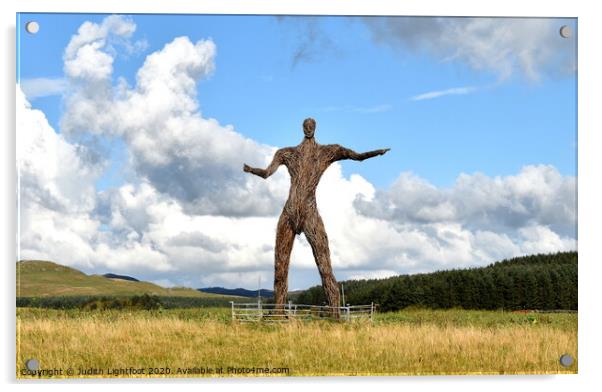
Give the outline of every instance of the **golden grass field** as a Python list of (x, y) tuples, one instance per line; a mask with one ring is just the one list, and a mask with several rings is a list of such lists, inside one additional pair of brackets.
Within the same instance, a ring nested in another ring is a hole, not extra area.
[[(81, 369), (97, 372), (96, 377), (114, 377), (115, 369), (143, 369), (144, 373), (134, 377), (149, 377), (149, 369), (156, 369), (157, 377), (247, 376), (380, 375), (487, 374), (577, 373), (577, 360), (567, 369), (558, 364), (560, 355), (567, 352), (577, 359), (577, 314), (518, 313), (459, 310), (424, 310), (416, 309), (376, 315), (374, 322), (340, 323), (323, 321), (295, 322), (280, 325), (235, 323), (229, 320), (229, 309), (191, 309), (151, 311), (90, 311), (35, 309), (22, 308), (17, 310), (17, 378), (39, 377), (22, 374), (27, 358), (39, 359), (41, 369), (62, 369), (63, 373), (53, 377), (66, 377), (69, 368), (76, 377)], [(119, 377), (132, 377), (126, 371), (117, 371)], [(270, 374), (258, 369), (276, 369)], [(233, 374), (228, 368), (238, 369)]]

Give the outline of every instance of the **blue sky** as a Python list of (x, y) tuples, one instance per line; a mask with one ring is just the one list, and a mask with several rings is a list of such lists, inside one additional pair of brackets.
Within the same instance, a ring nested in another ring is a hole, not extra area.
[[(430, 54), (396, 50), (374, 42), (367, 27), (357, 20), (341, 17), (314, 17), (310, 22), (326, 42), (310, 49), (310, 59), (294, 64), (292, 59), (307, 35), (307, 18), (279, 18), (268, 16), (241, 16), (135, 15), (136, 31), (134, 37), (147, 43), (146, 50), (133, 54), (116, 56), (115, 73), (134, 83), (136, 70), (142, 65), (145, 55), (159, 49), (175, 37), (185, 35), (194, 40), (210, 38), (217, 44), (216, 71), (210, 78), (199, 83), (198, 92), (203, 116), (216, 118), (221, 124), (232, 124), (237, 131), (262, 143), (277, 146), (296, 145), (301, 138), (300, 123), (305, 117), (312, 116), (318, 120), (317, 139), (323, 143), (340, 143), (359, 151), (391, 146), (392, 153), (379, 161), (365, 164), (343, 163), (345, 173), (357, 172), (381, 188), (390, 185), (401, 171), (411, 171), (439, 186), (451, 186), (459, 173), (481, 172), (490, 176), (509, 175), (528, 164), (552, 164), (563, 174), (576, 174), (576, 75), (542, 75), (541, 80), (530, 80), (518, 72), (501, 82), (495, 72), (475, 70), (465, 63), (441, 60)], [(37, 35), (21, 34), (20, 75), (21, 79), (62, 77), (63, 50), (81, 23), (87, 20), (100, 22), (106, 15), (87, 15), (23, 14), (20, 21), (22, 25), (32, 18), (40, 22), (41, 30)], [(60, 132), (61, 98), (56, 95), (32, 99), (33, 106), (44, 111), (54, 128)], [(125, 154), (115, 142), (112, 170), (98, 182), (100, 189), (120, 184), (119, 165)], [(475, 87), (477, 91), (462, 95), (448, 95), (433, 99), (414, 101), (410, 98), (425, 93), (462, 87)], [(575, 25), (573, 20), (558, 20), (558, 24)]]
[[(271, 148), (296, 145), (302, 140), (301, 123), (309, 115), (317, 120), (316, 138), (322, 144), (339, 143), (360, 152), (389, 147), (389, 154), (360, 163), (350, 161), (332, 165), (318, 187), (318, 205), (328, 231), (334, 271), (340, 280), (479, 266), (507, 257), (576, 249), (576, 23), (575, 19), (309, 17), (165, 15), (18, 14), (18, 79), (25, 96), (17, 95), (21, 225), (20, 258), (55, 260), (91, 273), (122, 272), (165, 285), (247, 287), (273, 279), (274, 230), (288, 190), (287, 173), (282, 168), (267, 181), (241, 172), (243, 163), (261, 167), (271, 156)], [(292, 253), (290, 288), (304, 288), (320, 282), (308, 243), (301, 236)], [(36, 20), (41, 28), (35, 36), (24, 32), (25, 22)], [(573, 37), (563, 39), (558, 32), (563, 24), (572, 27)], [(30, 107), (41, 111), (50, 125), (39, 121), (40, 113)]]

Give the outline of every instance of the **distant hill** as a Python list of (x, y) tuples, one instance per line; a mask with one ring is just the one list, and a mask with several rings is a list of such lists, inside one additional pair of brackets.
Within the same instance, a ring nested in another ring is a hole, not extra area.
[[(376, 303), (382, 311), (391, 311), (411, 306), (418, 306), (430, 308), (500, 309), (515, 310), (525, 309), (550, 310), (578, 310), (578, 284), (577, 280), (578, 264), (578, 252), (560, 252), (553, 254), (541, 254), (525, 256), (497, 262), (484, 267), (438, 271), (429, 273), (396, 276), (382, 279), (354, 280), (341, 282), (345, 290), (345, 302), (354, 305)], [(315, 286), (298, 294), (294, 299), (295, 303), (314, 304), (324, 304), (325, 298), (321, 286)]]
[(124, 275), (120, 275), (111, 273), (107, 273), (102, 275), (103, 276), (106, 278), (113, 279), (125, 280), (130, 281), (139, 282), (139, 280), (133, 277), (128, 276)]
[[(244, 297), (258, 297), (258, 290), (250, 290), (242, 288), (230, 289), (225, 288), (221, 287), (210, 287), (208, 288), (201, 288), (197, 290), (205, 293), (219, 294), (224, 295), (230, 295)], [(266, 289), (261, 289), (260, 294), (262, 298), (270, 298), (274, 296), (274, 291)]]
[(57, 264), (49, 261), (25, 260), (17, 263), (16, 269), (17, 275), (17, 297), (54, 297), (77, 296), (131, 296), (144, 294), (171, 297), (189, 297), (222, 298), (225, 296), (201, 292), (190, 288), (165, 288), (149, 282), (110, 278), (100, 275), (88, 275), (76, 269)]

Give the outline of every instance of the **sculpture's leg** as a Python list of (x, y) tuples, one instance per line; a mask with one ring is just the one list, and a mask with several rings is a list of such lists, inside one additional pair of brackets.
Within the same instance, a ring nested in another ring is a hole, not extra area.
[(290, 258), (295, 236), (295, 233), (293, 229), (290, 225), (287, 217), (283, 213), (280, 217), (277, 228), (275, 250), (274, 298), (278, 309), (279, 305), (283, 307), (286, 301), (288, 288), (288, 273)]
[(330, 255), (327, 235), (321, 218), (316, 210), (305, 222), (304, 233), (311, 247), (320, 274), (325, 295), (329, 306), (333, 308), (333, 314), (337, 319), (339, 314), (340, 301), (339, 288), (331, 267)]

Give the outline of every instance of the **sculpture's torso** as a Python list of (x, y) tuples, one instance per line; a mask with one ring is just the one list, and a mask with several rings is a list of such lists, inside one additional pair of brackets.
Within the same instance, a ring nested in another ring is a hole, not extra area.
[(324, 172), (332, 162), (332, 150), (331, 146), (325, 145), (320, 145), (313, 139), (305, 139), (299, 146), (285, 148), (281, 150), (282, 154), (283, 164), (287, 167), (291, 180), (291, 184), (288, 198), (283, 211), (287, 216), (292, 227), (297, 234), (303, 231), (306, 219), (313, 214), (317, 213), (316, 194), (316, 190), (321, 177)]

